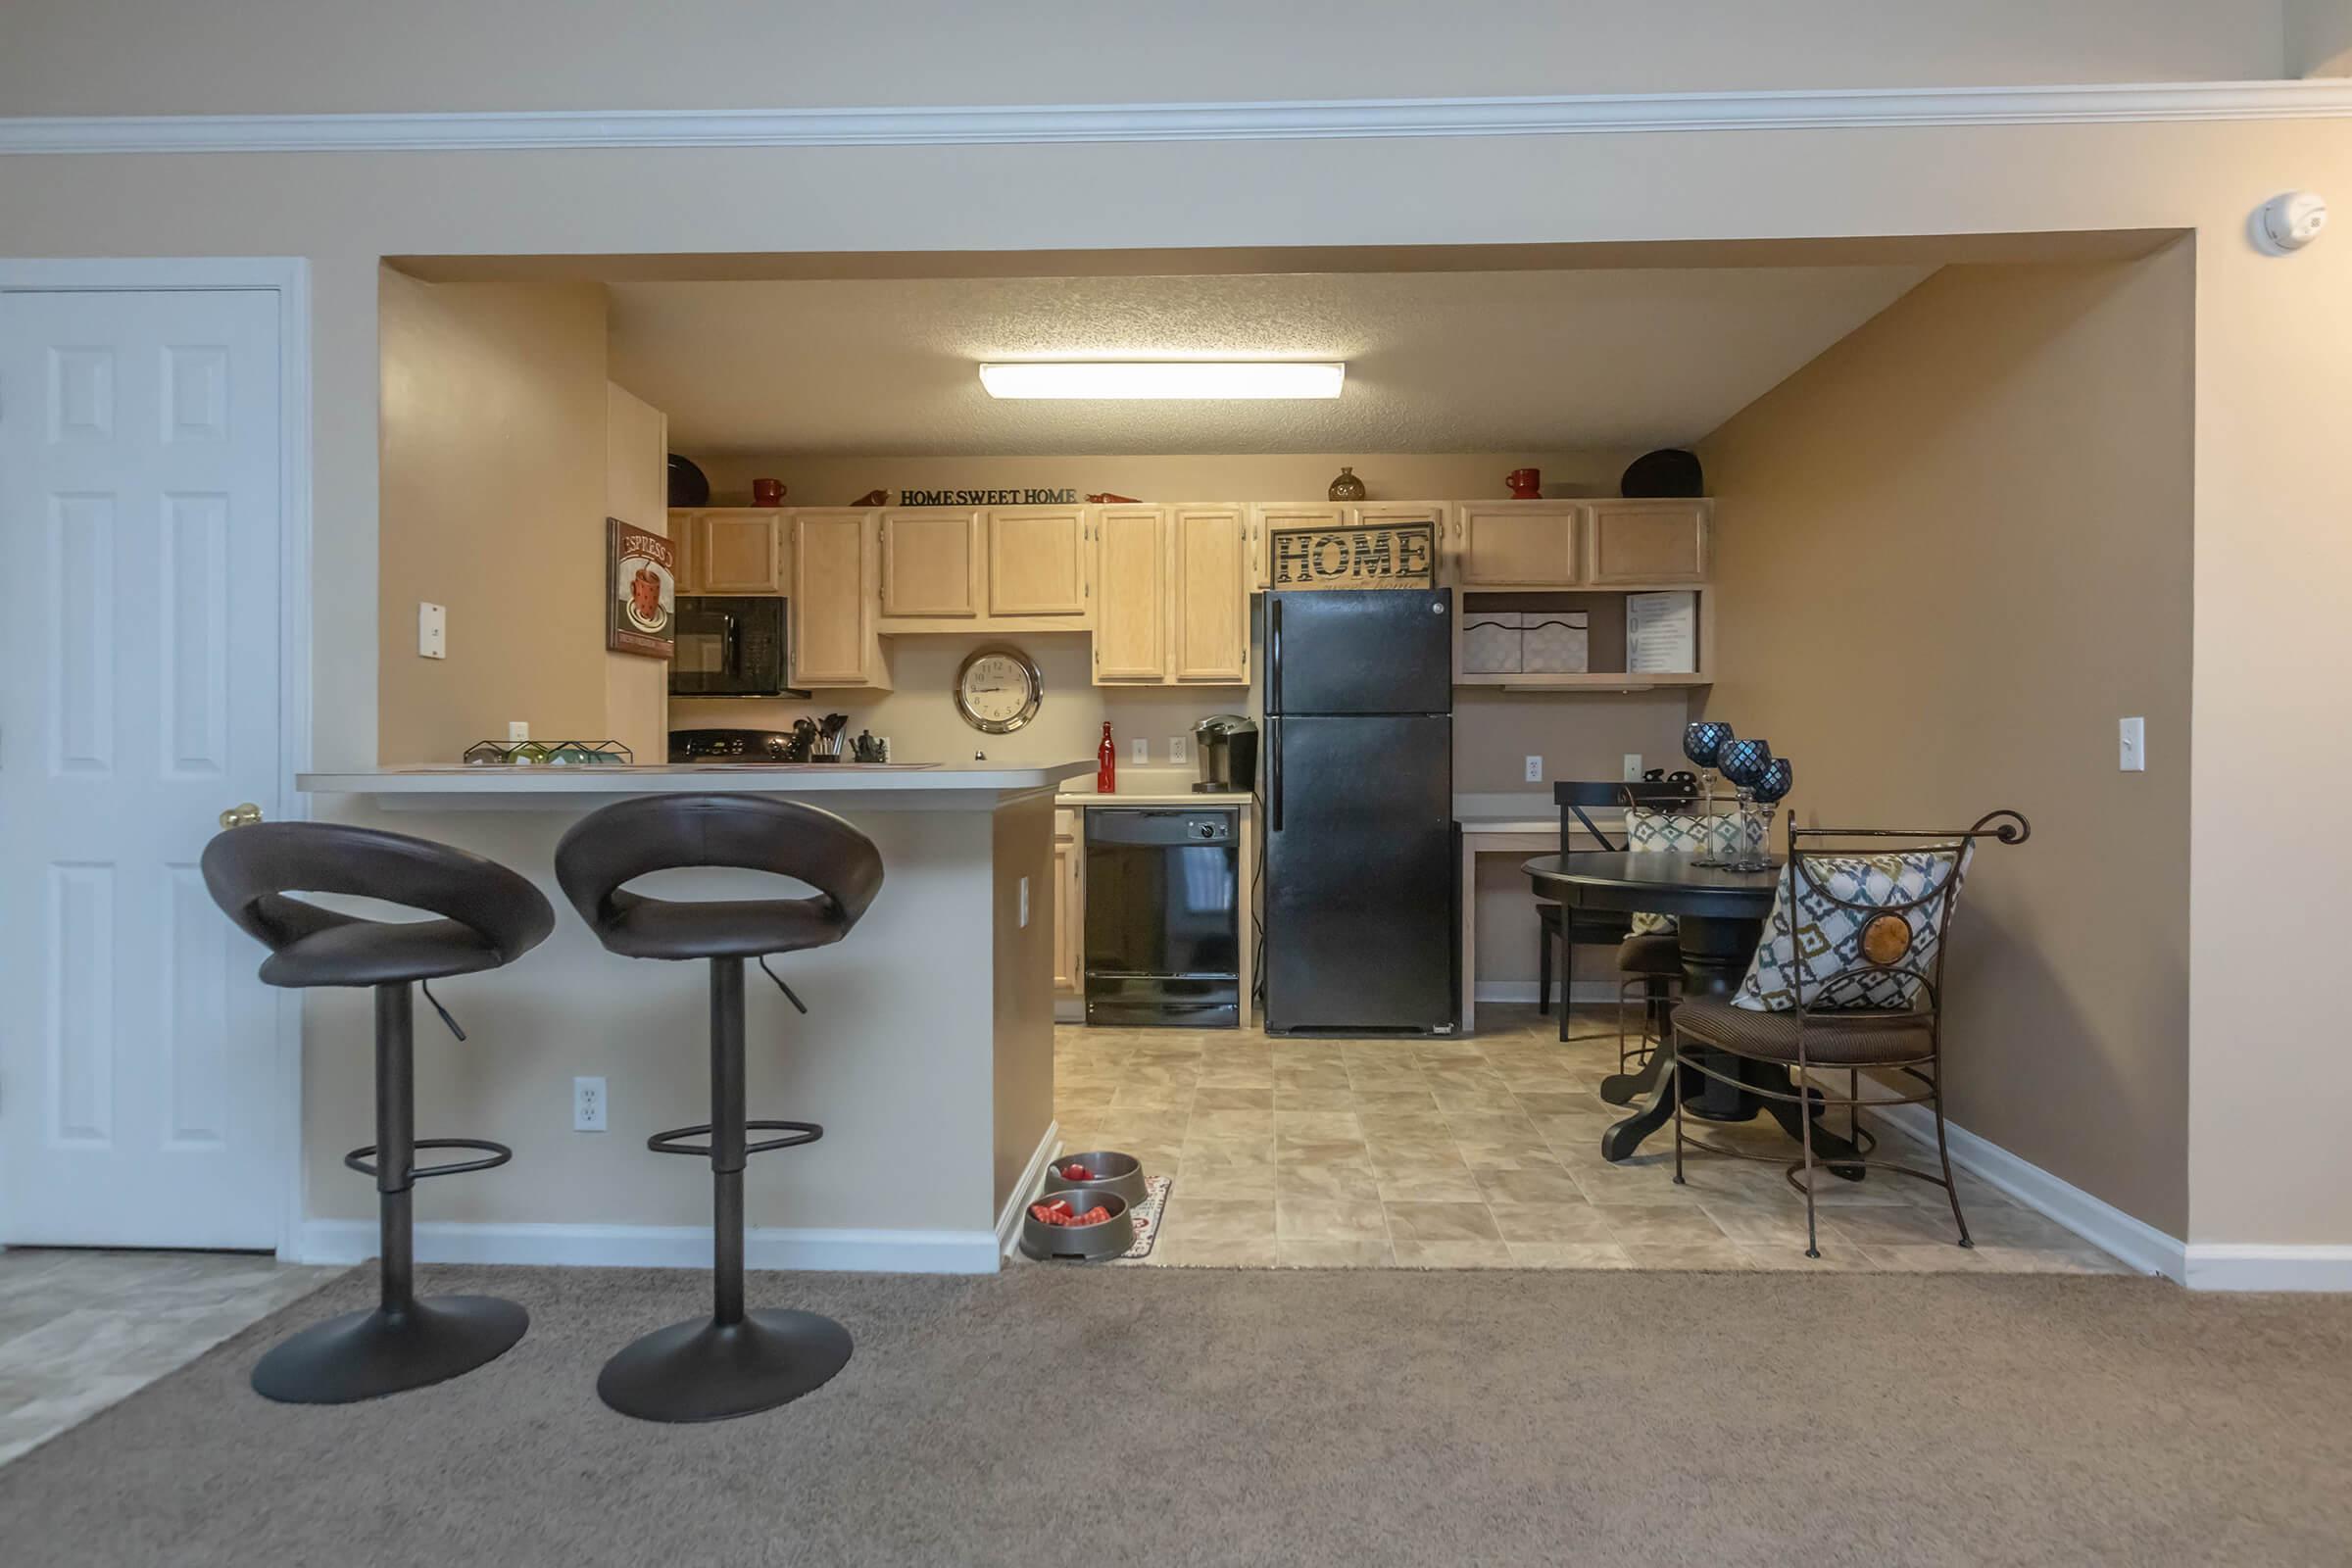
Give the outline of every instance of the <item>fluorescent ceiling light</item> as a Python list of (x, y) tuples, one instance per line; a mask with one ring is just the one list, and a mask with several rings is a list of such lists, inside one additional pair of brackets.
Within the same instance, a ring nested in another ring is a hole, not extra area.
[(1345, 363), (1254, 362), (1056, 362), (980, 365), (979, 373), (985, 389), (996, 398), (1059, 399), (1270, 399), (1336, 398), (1341, 395)]

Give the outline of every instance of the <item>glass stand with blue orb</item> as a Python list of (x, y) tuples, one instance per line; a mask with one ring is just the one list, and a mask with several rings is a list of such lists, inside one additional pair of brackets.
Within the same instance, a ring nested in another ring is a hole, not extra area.
[[(1703, 814), (1711, 820), (1714, 815), (1714, 798), (1721, 751), (1736, 740), (1733, 728), (1729, 723), (1717, 720), (1689, 723), (1682, 741), (1685, 757), (1703, 770), (1704, 790)], [(1693, 864), (1701, 867), (1720, 866), (1724, 861), (1709, 849), (1693, 860)], [(1705, 843), (1712, 844), (1713, 834), (1710, 826)]]
[(1743, 824), (1740, 839), (1742, 850), (1742, 858), (1728, 868), (1743, 871), (1760, 871), (1772, 869), (1771, 839), (1773, 823), (1779, 803), (1787, 797), (1793, 785), (1793, 766), (1786, 757), (1773, 757), (1753, 785), (1743, 792), (1761, 811), (1761, 820), (1753, 825)]
[[(1738, 816), (1734, 851), (1716, 863), (1725, 868), (1743, 871), (1770, 869), (1769, 858), (1754, 842), (1749, 812), (1759, 798), (1757, 792), (1770, 773), (1775, 760), (1768, 743), (1760, 739), (1736, 738), (1723, 745), (1716, 761), (1726, 779), (1738, 788)], [(1769, 802), (1765, 827), (1769, 833)]]

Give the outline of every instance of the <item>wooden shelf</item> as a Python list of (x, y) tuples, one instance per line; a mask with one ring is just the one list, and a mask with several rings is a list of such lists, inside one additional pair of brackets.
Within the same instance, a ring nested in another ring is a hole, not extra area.
[(1560, 691), (1613, 691), (1636, 692), (1656, 689), (1685, 689), (1713, 685), (1713, 677), (1705, 673), (1667, 673), (1590, 672), (1566, 674), (1460, 674), (1452, 682), (1457, 687), (1494, 687), (1526, 692)]

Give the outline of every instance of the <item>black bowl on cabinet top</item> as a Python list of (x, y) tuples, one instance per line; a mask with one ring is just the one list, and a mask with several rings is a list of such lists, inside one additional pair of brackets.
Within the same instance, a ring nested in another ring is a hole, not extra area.
[(667, 506), (674, 508), (689, 508), (708, 506), (710, 495), (710, 483), (703, 470), (689, 459), (673, 453), (667, 459)]

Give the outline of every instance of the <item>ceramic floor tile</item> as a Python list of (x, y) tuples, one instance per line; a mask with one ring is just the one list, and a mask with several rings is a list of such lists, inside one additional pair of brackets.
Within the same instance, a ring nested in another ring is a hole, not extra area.
[[(1233, 1086), (1208, 1081), (1205, 1075), (1196, 1093), (1192, 1108), (1197, 1119), (1200, 1114), (1222, 1111), (1251, 1110), (1271, 1113), (1275, 1102), (1272, 1087)], [(1056, 1101), (1061, 1098), (1057, 1086)]]
[(1636, 1266), (1624, 1249), (1612, 1243), (1531, 1243), (1514, 1240), (1506, 1244), (1514, 1263), (1521, 1267), (1570, 1269), (1628, 1269)]
[(1700, 1205), (1638, 1205), (1594, 1204), (1595, 1210), (1614, 1239), (1625, 1246), (1728, 1245), (1729, 1237)]
[(1509, 1169), (1477, 1168), (1477, 1179), (1489, 1202), (1495, 1205), (1528, 1203), (1572, 1204), (1586, 1200), (1584, 1193), (1570, 1174), (1557, 1166), (1546, 1169), (1530, 1164)]
[(1441, 1165), (1393, 1167), (1383, 1165), (1375, 1154), (1373, 1164), (1378, 1194), (1384, 1201), (1429, 1201), (1484, 1204), (1485, 1198), (1472, 1173), (1457, 1161), (1450, 1167)]
[(1461, 1242), (1500, 1242), (1501, 1236), (1494, 1215), (1483, 1201), (1392, 1200), (1384, 1202), (1391, 1239), (1396, 1242), (1408, 1240), (1429, 1243)]
[(1271, 1268), (1278, 1266), (1277, 1244), (1271, 1239), (1256, 1241), (1214, 1239), (1205, 1242), (1174, 1237), (1163, 1237), (1155, 1246), (1149, 1261), (1172, 1267)]
[(1395, 1264), (1394, 1252), (1388, 1241), (1329, 1241), (1278, 1238), (1275, 1249), (1277, 1267), (1341, 1268), (1388, 1267)]
[(1681, 1271), (1717, 1271), (1745, 1272), (1756, 1267), (1749, 1255), (1735, 1244), (1724, 1241), (1717, 1243), (1625, 1245), (1624, 1250), (1637, 1268)]
[(1202, 1197), (1188, 1193), (1172, 1194), (1165, 1212), (1161, 1236), (1188, 1240), (1259, 1240), (1271, 1244), (1275, 1234), (1275, 1204), (1271, 1198), (1261, 1200)]
[(1458, 1269), (1463, 1268), (1508, 1268), (1516, 1265), (1508, 1248), (1498, 1240), (1465, 1241), (1423, 1241), (1399, 1238), (1392, 1244), (1395, 1265), (1401, 1268)]
[(1533, 1203), (1505, 1204), (1492, 1209), (1503, 1237), (1512, 1244), (1617, 1244), (1600, 1212), (1592, 1204), (1581, 1202), (1569, 1203)]
[(1340, 1242), (1379, 1241), (1385, 1244), (1389, 1237), (1387, 1214), (1377, 1198), (1369, 1200), (1334, 1199), (1299, 1196), (1279, 1192), (1276, 1202), (1276, 1235), (1279, 1240)]
[(1381, 1196), (1379, 1179), (1371, 1169), (1361, 1165), (1343, 1164), (1286, 1164), (1277, 1167), (1275, 1182), (1276, 1195), (1286, 1198), (1345, 1200), (1358, 1201), (1378, 1200)]

